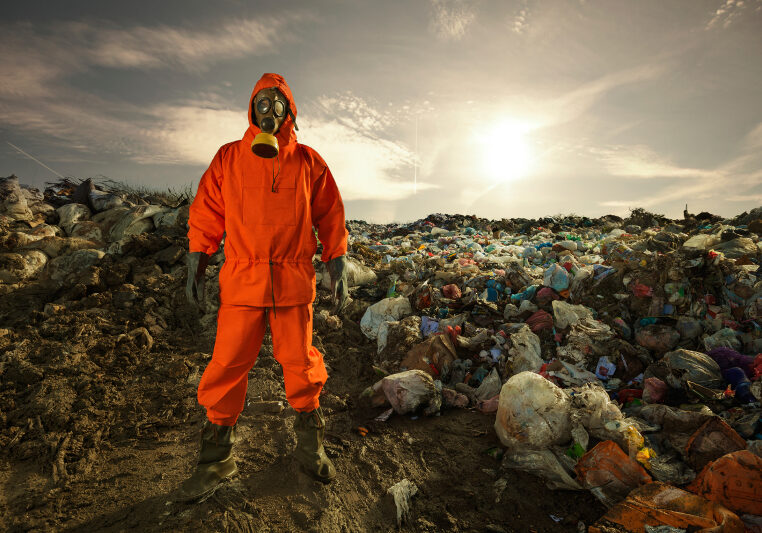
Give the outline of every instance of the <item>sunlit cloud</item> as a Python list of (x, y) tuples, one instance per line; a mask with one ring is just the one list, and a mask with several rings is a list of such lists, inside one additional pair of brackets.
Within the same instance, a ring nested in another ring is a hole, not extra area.
[(746, 195), (732, 195), (725, 198), (727, 201), (734, 202), (745, 202), (743, 203), (753, 202), (762, 205), (762, 194), (750, 194)]
[(164, 26), (136, 26), (120, 28), (104, 21), (76, 22), (62, 22), (42, 28), (26, 23), (0, 25), (0, 72), (14, 72), (13, 76), (4, 75), (0, 80), (0, 97), (27, 97), (54, 94), (56, 87), (52, 82), (95, 67), (105, 67), (121, 69), (146, 69), (171, 68), (195, 72), (203, 71), (216, 61), (272, 53), (274, 41), (282, 44), (292, 39), (284, 29), (300, 17), (288, 18), (263, 18), (227, 21), (209, 28), (187, 28)]
[[(397, 200), (431, 188), (432, 185), (418, 181), (417, 186), (414, 182), (413, 167), (415, 156), (405, 145), (379, 137), (366, 128), (362, 120), (355, 122), (351, 120), (340, 121), (330, 114), (319, 116), (315, 112), (308, 119), (300, 119), (299, 141), (317, 150), (325, 160), (340, 188), (343, 200), (377, 199), (382, 200)], [(368, 111), (363, 104), (361, 115)]]
[(752, 11), (758, 13), (762, 10), (762, 0), (725, 0), (720, 7), (715, 10), (712, 17), (706, 25), (706, 29), (711, 29), (719, 27), (726, 29), (737, 20), (741, 18), (747, 13)]
[(717, 171), (694, 168), (688, 168), (673, 164), (669, 161), (655, 153), (652, 149), (644, 145), (635, 145), (633, 146), (612, 146), (600, 149), (592, 149), (591, 151), (597, 154), (607, 171), (614, 176), (620, 176), (649, 179), (662, 178), (685, 178), (689, 179), (704, 178), (722, 178), (722, 173)]
[(150, 108), (153, 119), (149, 128), (143, 130), (136, 141), (143, 146), (143, 151), (133, 158), (137, 163), (175, 163), (208, 165), (221, 145), (241, 138), (248, 126), (247, 111), (243, 109), (223, 109), (216, 107), (210, 102), (189, 102), (182, 105), (161, 105)]
[(631, 67), (599, 77), (551, 100), (528, 101), (528, 105), (536, 116), (544, 116), (544, 126), (558, 125), (575, 119), (586, 113), (602, 96), (619, 87), (635, 84), (654, 79), (666, 71), (668, 65), (656, 62)]
[(605, 207), (624, 208), (633, 207), (632, 201), (613, 200), (605, 201), (599, 202), (599, 205)]
[(468, 28), (475, 19), (475, 14), (467, 1), (463, 0), (431, 0), (431, 4), (433, 12), (433, 16), (431, 20), (431, 26), (435, 34), (439, 37), (445, 40), (459, 40), (464, 37)]
[(517, 34), (523, 34), (527, 30), (528, 26), (529, 9), (525, 1), (524, 3), (523, 1), (521, 9), (517, 13), (512, 19), (510, 25), (511, 31)]
[(762, 196), (753, 190), (762, 185), (762, 172), (759, 165), (760, 156), (751, 140), (756, 141), (759, 125), (746, 136), (746, 142), (742, 144), (739, 154), (713, 169), (684, 168), (673, 164), (647, 147), (641, 146), (625, 147), (621, 146), (590, 150), (599, 155), (604, 166), (611, 174), (623, 177), (646, 179), (659, 179), (669, 185), (655, 193), (648, 193), (646, 188), (642, 189), (645, 193), (625, 201), (615, 200), (601, 202), (600, 205), (613, 207), (630, 206), (650, 207), (656, 205), (665, 205), (675, 201), (700, 201), (713, 199), (734, 202), (757, 202)]
[(138, 106), (124, 101), (100, 97), (85, 90), (72, 87), (69, 82), (75, 76), (95, 68), (134, 69), (173, 69), (199, 72), (220, 61), (272, 52), (276, 34), (279, 44), (289, 40), (292, 33), (283, 30), (302, 17), (295, 15), (290, 17), (229, 20), (203, 28), (156, 26), (131, 26), (123, 29), (106, 22), (61, 22), (40, 27), (24, 23), (0, 25), (0, 71), (14, 73), (0, 77), (0, 123), (44, 140), (46, 144), (62, 146), (79, 151), (83, 154), (116, 155), (121, 159), (144, 163), (207, 164), (221, 143), (239, 138), (247, 125), (246, 112), (227, 109), (217, 94), (210, 92), (195, 95), (195, 100)]
[(395, 122), (395, 115), (390, 111), (385, 111), (373, 106), (365, 100), (355, 95), (350, 91), (331, 96), (323, 96), (317, 99), (313, 104), (315, 112), (328, 116), (333, 116), (338, 121), (350, 128), (355, 128), (368, 135), (390, 126)]

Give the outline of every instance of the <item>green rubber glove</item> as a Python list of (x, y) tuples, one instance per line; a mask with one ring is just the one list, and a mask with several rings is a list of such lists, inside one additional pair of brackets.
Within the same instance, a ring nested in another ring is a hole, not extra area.
[(192, 252), (187, 255), (188, 277), (186, 287), (186, 295), (189, 302), (198, 309), (202, 309), (204, 301), (205, 273), (210, 257), (208, 254), (201, 252)]
[(340, 256), (333, 259), (328, 262), (328, 268), (331, 279), (331, 290), (334, 307), (334, 312), (339, 312), (345, 308), (349, 301), (348, 280), (347, 276), (348, 272), (347, 260), (346, 256)]

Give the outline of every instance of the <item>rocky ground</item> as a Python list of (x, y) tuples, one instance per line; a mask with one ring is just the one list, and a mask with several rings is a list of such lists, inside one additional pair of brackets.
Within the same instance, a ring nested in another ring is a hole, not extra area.
[[(492, 343), (481, 332), (497, 333), (505, 323), (524, 323), (549, 301), (532, 309), (501, 294), (495, 303), (478, 296), (499, 267), (517, 294), (533, 281), (506, 263), (479, 259), (489, 243), (520, 243), (521, 235), (551, 234), (560, 243), (573, 231), (607, 231), (628, 226), (663, 228), (637, 238), (653, 254), (638, 283), (658, 290), (659, 305), (629, 289), (626, 302), (617, 296), (627, 272), (638, 272), (640, 256), (629, 269), (620, 266), (634, 257), (620, 249), (619, 273), (568, 298), (596, 309), (598, 318), (616, 328), (615, 316), (632, 326), (665, 302), (663, 273), (693, 268), (683, 262), (705, 256), (706, 250), (679, 256), (673, 253), (703, 226), (722, 224), (719, 216), (688, 217), (670, 232), (662, 229), (673, 222), (638, 211), (627, 222), (615, 218), (482, 221), (473, 217), (434, 216), (410, 225), (375, 226), (353, 221), (350, 254), (355, 268), (351, 307), (338, 316), (332, 313), (321, 264), (315, 260), (318, 277), (314, 344), (324, 353), (330, 376), (320, 400), (327, 418), (327, 452), (339, 470), (336, 480), (327, 486), (308, 478), (289, 455), (295, 446), (294, 411), (285, 402), (282, 373), (268, 336), (250, 373), (247, 404), (241, 416), (235, 453), (240, 472), (211, 498), (199, 504), (177, 504), (173, 492), (194, 468), (204, 413), (195, 400), (196, 387), (213, 350), (217, 305), (216, 277), (225, 255), (219, 251), (209, 266), (205, 308), (199, 312), (185, 301), (188, 201), (99, 190), (88, 183), (61, 182), (42, 193), (5, 178), (0, 186), (0, 443), (0, 530), (15, 531), (474, 531), (583, 531), (607, 510), (589, 491), (549, 490), (541, 478), (509, 467), (501, 459), (504, 448), (495, 431), (495, 414), (471, 396), (474, 391), (460, 385), (456, 390), (469, 396), (463, 408), (444, 407), (434, 416), (393, 414), (386, 422), (375, 419), (387, 406), (374, 406), (363, 392), (386, 374), (405, 368), (401, 363), (421, 335), (388, 317), (388, 348), (361, 326), (370, 306), (388, 297), (406, 297), (417, 329), (424, 315), (466, 316), (460, 338), (454, 337), (458, 358), (479, 364)], [(672, 348), (698, 348), (702, 336), (671, 337), (661, 330), (635, 337), (615, 329), (600, 342), (630, 354), (631, 360), (654, 360), (660, 338)], [(742, 233), (717, 237), (714, 248), (736, 239), (729, 263), (698, 276), (719, 295), (729, 273), (759, 260), (758, 239), (739, 218)], [(744, 326), (759, 289), (747, 276), (734, 293), (746, 303), (725, 308), (727, 320), (737, 320), (746, 352), (756, 347), (757, 332)], [(471, 262), (458, 264), (464, 253), (448, 256), (447, 239), (469, 227), (482, 234), (480, 250), (466, 251)], [(387, 489), (407, 478), (417, 489), (404, 522), (398, 527), (398, 509)], [(538, 330), (542, 359), (550, 360), (558, 347), (554, 332)], [(570, 360), (599, 355), (564, 338)], [(507, 347), (497, 365), (503, 382), (513, 373)], [(414, 254), (419, 242), (410, 233), (429, 234), (429, 253)], [(707, 308), (690, 313), (694, 301), (675, 301), (676, 313), (697, 316)], [(443, 296), (442, 286), (455, 283), (464, 291), (454, 299)], [(611, 244), (600, 264), (614, 264)], [(703, 330), (704, 337), (724, 328), (721, 320), (717, 328)], [(436, 237), (435, 227), (449, 234)]]

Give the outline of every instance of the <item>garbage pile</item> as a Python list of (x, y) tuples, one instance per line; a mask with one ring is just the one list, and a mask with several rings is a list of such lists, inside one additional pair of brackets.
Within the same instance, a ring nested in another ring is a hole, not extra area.
[[(637, 209), (626, 219), (614, 216), (487, 220), (469, 216), (436, 214), (409, 224), (378, 225), (349, 220), (349, 282), (353, 302), (341, 317), (320, 306), (327, 300), (331, 281), (318, 255), (314, 258), (319, 291), (315, 317), (316, 337), (356, 322), (363, 338), (352, 340), (362, 347), (379, 380), (367, 383), (361, 399), (378, 409), (379, 422), (396, 416), (439, 416), (448, 409), (473, 409), (493, 416), (504, 478), (514, 469), (532, 472), (554, 490), (588, 490), (610, 510), (589, 531), (740, 531), (762, 527), (762, 270), (762, 207), (728, 220), (704, 212), (674, 221)], [(192, 329), (199, 339), (212, 339), (216, 328), (217, 274), (224, 259), (224, 245), (209, 261), (206, 306), (196, 331), (183, 309), (188, 200), (173, 204), (101, 188), (92, 182), (58, 182), (41, 193), (11, 177), (0, 180), (0, 445), (14, 458), (46, 457), (57, 480), (83, 473), (104, 442), (187, 420), (195, 408), (195, 388), (205, 361), (202, 356), (166, 362), (151, 359), (151, 347), (171, 350), (180, 330)], [(176, 394), (188, 400), (153, 414), (115, 393), (118, 382), (151, 389), (158, 400)], [(173, 379), (156, 384), (156, 374)]]
[(409, 225), (380, 226), (351, 222), (351, 247), (359, 263), (375, 265), (376, 302), (368, 306), (359, 322), (364, 334), (378, 345), (373, 361), (382, 378), (363, 393), (371, 405), (388, 407), (382, 419), (393, 413), (433, 415), (446, 408), (472, 408), (495, 413), (495, 430), (504, 447), (502, 467), (533, 472), (554, 489), (589, 490), (611, 510), (590, 531), (644, 531), (644, 527), (721, 527), (717, 531), (743, 531), (743, 523), (758, 528), (762, 511), (762, 333), (759, 320), (762, 307), (761, 251), (762, 207), (728, 221), (705, 213), (673, 222), (636, 209), (629, 219), (543, 219), (539, 223), (493, 222), (473, 218), (436, 215)]

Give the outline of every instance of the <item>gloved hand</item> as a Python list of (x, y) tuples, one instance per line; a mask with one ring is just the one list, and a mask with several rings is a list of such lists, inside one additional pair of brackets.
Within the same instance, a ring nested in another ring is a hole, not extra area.
[(340, 256), (333, 259), (328, 262), (328, 268), (331, 279), (331, 290), (334, 307), (334, 312), (339, 312), (347, 305), (349, 300), (348, 281), (347, 277), (348, 269), (346, 256)]
[(186, 288), (186, 295), (189, 302), (194, 306), (201, 309), (204, 301), (205, 275), (205, 271), (210, 258), (208, 254), (201, 252), (192, 252), (187, 254), (188, 278)]

